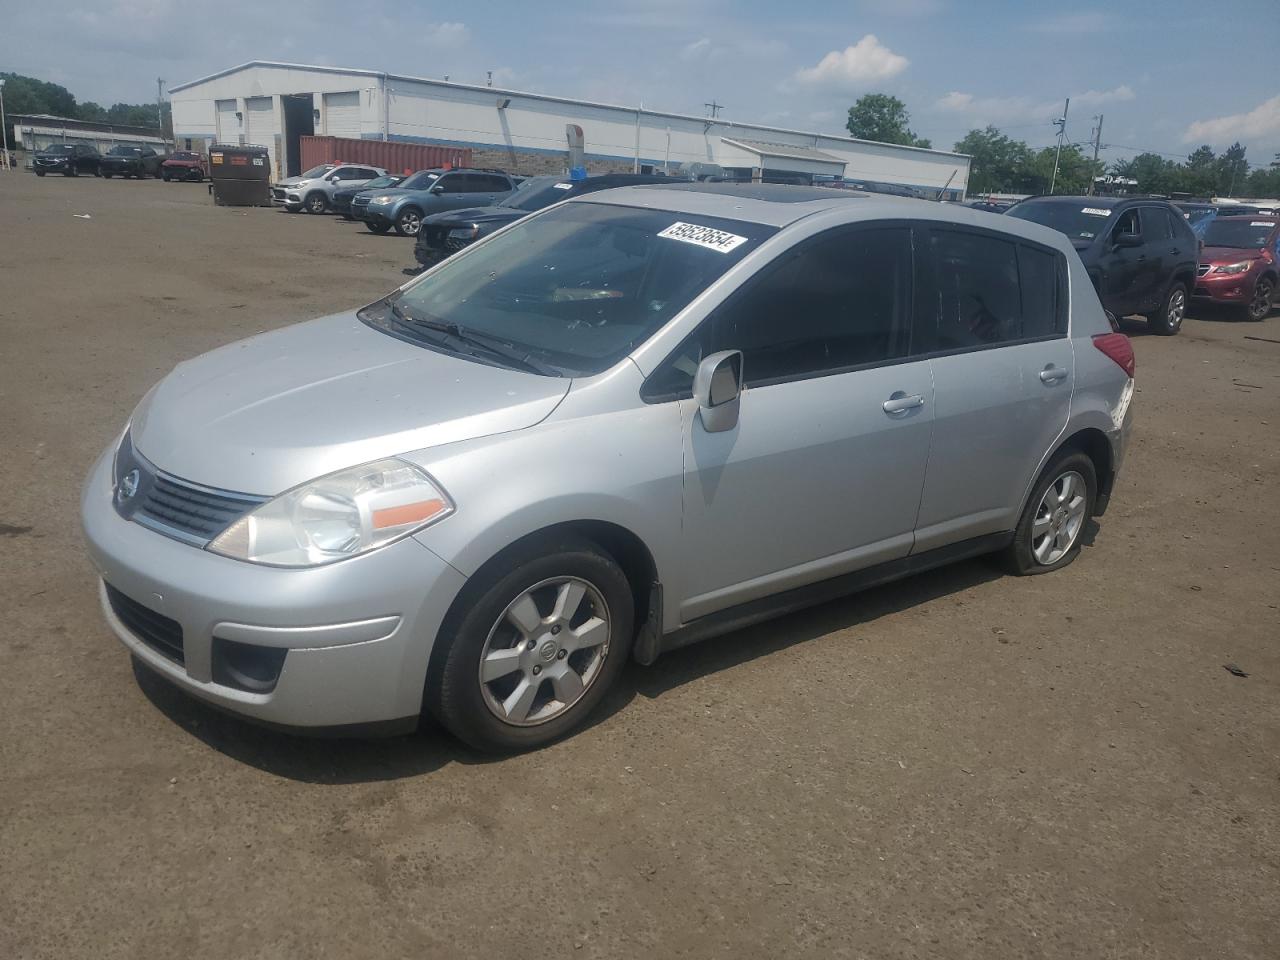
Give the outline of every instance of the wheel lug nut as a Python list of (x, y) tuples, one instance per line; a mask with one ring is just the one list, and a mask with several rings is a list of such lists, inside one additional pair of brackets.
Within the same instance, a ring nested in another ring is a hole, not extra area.
[(535, 676), (541, 674), (541, 667), (536, 665), (532, 668), (532, 672)]
[(552, 636), (560, 634), (562, 628), (560, 625), (556, 625), (551, 628), (551, 632)]
[(567, 655), (567, 651), (563, 649), (558, 650), (557, 659), (564, 659)]

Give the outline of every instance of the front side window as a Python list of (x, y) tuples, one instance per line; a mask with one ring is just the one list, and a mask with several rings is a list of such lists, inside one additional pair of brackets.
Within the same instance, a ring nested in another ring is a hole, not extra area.
[(1142, 231), (1138, 208), (1134, 208), (1120, 215), (1113, 231), (1113, 238), (1125, 235), (1141, 237)]
[(907, 226), (865, 229), (839, 229), (802, 244), (733, 296), (714, 316), (713, 350), (742, 350), (744, 383), (756, 386), (883, 362), (906, 354), (912, 285), (911, 231)]
[(524, 220), (443, 264), (421, 281), (361, 312), (363, 321), (396, 337), (467, 355), (477, 339), (499, 347), (517, 363), (541, 365), (567, 375), (588, 375), (606, 370), (651, 336), (727, 270), (776, 231), (773, 227), (664, 211), (587, 203), (561, 205)]

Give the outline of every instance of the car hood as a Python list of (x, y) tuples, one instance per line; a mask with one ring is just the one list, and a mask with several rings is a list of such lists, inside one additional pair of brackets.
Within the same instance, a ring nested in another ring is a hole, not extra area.
[(401, 341), (364, 325), (353, 312), (291, 326), (225, 346), (179, 365), (149, 393), (136, 410), (129, 430), (139, 452), (163, 471), (206, 486), (271, 496), (335, 470), (423, 448), (526, 428), (546, 418), (563, 398), (571, 382), (482, 364)]
[(142, 158), (138, 156), (127, 156), (104, 154), (100, 157), (100, 161), (109, 162), (129, 162), (142, 160)]
[(425, 222), (433, 224), (510, 222), (528, 215), (527, 211), (509, 207), (490, 206), (447, 211), (424, 218)]
[(43, 152), (36, 152), (33, 156), (37, 159), (68, 159), (72, 156), (68, 154), (49, 153)]
[(1212, 246), (1205, 246), (1200, 253), (1200, 262), (1216, 264), (1227, 263), (1236, 263), (1260, 259), (1263, 251), (1253, 248), (1243, 248)]

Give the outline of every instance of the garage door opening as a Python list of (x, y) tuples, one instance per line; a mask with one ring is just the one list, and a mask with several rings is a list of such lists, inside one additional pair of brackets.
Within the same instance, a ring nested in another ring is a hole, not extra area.
[(315, 132), (315, 111), (314, 98), (312, 94), (283, 95), (284, 121), (285, 176), (298, 176), (302, 171), (299, 138), (303, 136), (312, 136)]

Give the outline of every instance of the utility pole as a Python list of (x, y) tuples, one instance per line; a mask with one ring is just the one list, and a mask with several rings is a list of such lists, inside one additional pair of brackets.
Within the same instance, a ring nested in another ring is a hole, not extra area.
[(0, 169), (10, 169), (7, 124), (5, 113), (3, 97), (4, 79), (0, 77), (0, 135), (2, 135), (2, 142), (3, 156), (0, 162)]
[(157, 102), (157, 112), (158, 128), (161, 140), (164, 142), (163, 118), (163, 86), (164, 82), (163, 78), (157, 78), (158, 97)]
[[(1104, 116), (1100, 114), (1093, 118), (1098, 122), (1093, 132), (1094, 132), (1093, 160), (1095, 168), (1098, 160), (1103, 122)], [(1094, 195), (1095, 189), (1095, 183), (1091, 180), (1089, 191), (1090, 196)]]
[(1065, 129), (1069, 107), (1070, 100), (1068, 97), (1065, 102), (1064, 109), (1062, 117), (1054, 120), (1052, 123), (1058, 127), (1057, 141), (1057, 149), (1055, 155), (1055, 164), (1051, 181), (1051, 185), (1049, 193), (1053, 195), (1056, 185), (1056, 179), (1059, 168), (1060, 156), (1065, 135)]
[(709, 118), (713, 120), (717, 118), (719, 111), (723, 109), (723, 105), (718, 104), (714, 99), (710, 102), (704, 103), (704, 107), (709, 111)]

